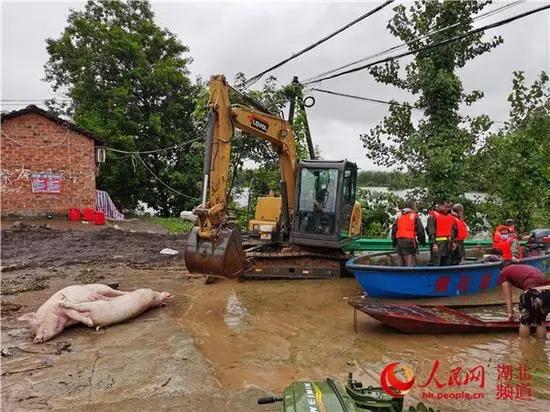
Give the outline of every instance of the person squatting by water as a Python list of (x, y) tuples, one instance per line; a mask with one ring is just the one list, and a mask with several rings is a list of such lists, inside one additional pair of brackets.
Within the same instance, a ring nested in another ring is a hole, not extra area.
[(396, 248), (399, 258), (400, 266), (416, 266), (416, 256), (418, 253), (418, 244), (425, 245), (426, 241), (425, 232), (418, 214), (416, 210), (416, 203), (413, 201), (407, 201), (391, 228), (392, 247)]
[(507, 307), (508, 317), (510, 321), (515, 321), (515, 315), (513, 309), (511, 285), (522, 290), (519, 300), (519, 323), (520, 321), (519, 334), (522, 338), (530, 336), (530, 327), (536, 327), (536, 336), (545, 340), (546, 334), (545, 320), (550, 312), (550, 279), (546, 278), (543, 272), (533, 266), (522, 264), (516, 264), (517, 258), (512, 261), (504, 262), (506, 266), (501, 272), (499, 280)]
[(434, 210), (430, 211), (427, 220), (426, 231), (429, 240), (431, 257), (431, 264), (434, 266), (446, 266), (450, 264), (451, 251), (456, 247), (455, 241), (458, 233), (458, 228), (454, 217), (450, 214), (451, 206), (450, 202), (446, 200), (441, 200)]
[(464, 242), (469, 236), (469, 229), (464, 219), (464, 208), (462, 204), (457, 203), (452, 206), (451, 213), (455, 219), (455, 223), (457, 227), (457, 232), (456, 239), (454, 243), (451, 247), (451, 252), (449, 260), (449, 265), (456, 265), (460, 264), (465, 255), (465, 249)]

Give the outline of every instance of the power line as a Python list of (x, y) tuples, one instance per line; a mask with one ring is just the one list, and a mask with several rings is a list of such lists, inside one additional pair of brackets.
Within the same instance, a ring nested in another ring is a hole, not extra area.
[(146, 151), (127, 151), (113, 148), (109, 147), (105, 147), (105, 149), (114, 152), (128, 154), (137, 154), (135, 155), (144, 154), (149, 154), (181, 148), (203, 139), (202, 137), (199, 137), (183, 143), (168, 147), (157, 149)]
[(387, 0), (387, 1), (366, 13), (365, 13), (349, 23), (332, 33), (324, 37), (318, 41), (308, 46), (303, 49), (280, 62), (257, 74), (245, 82), (245, 88), (247, 88), (261, 79), (262, 76), (273, 70), (278, 68), (292, 60), (307, 52), (311, 50), (335, 36), (340, 33), (356, 24), (368, 17), (374, 14), (385, 7), (393, 2), (395, 0)]
[[(340, 66), (304, 80), (304, 82), (314, 82), (318, 78), (328, 75), (356, 64), (376, 58), (404, 48), (407, 48), (414, 44), (426, 39), (434, 35), (448, 30), (462, 23), (457, 22), (448, 26), (432, 31), (424, 35), (417, 37), (409, 42), (404, 42), (390, 48), (367, 56), (344, 65)], [(494, 15), (525, 2), (525, 0), (521, 0), (512, 3), (506, 4), (495, 9), (474, 17), (472, 20), (475, 21)]]
[(136, 156), (138, 159), (154, 178), (168, 189), (177, 194), (182, 196), (183, 197), (193, 200), (201, 200), (197, 197), (193, 197), (185, 194), (173, 188), (160, 179), (148, 166), (138, 153)]
[(341, 72), (337, 73), (304, 83), (305, 85), (331, 79), (363, 70), (370, 67), (393, 60), (395, 60), (409, 55), (428, 50), (438, 47), (443, 46), (480, 32), (507, 24), (511, 22), (528, 16), (550, 8), (550, 4), (507, 18), (469, 31), (463, 34), (447, 39), (443, 41), (422, 47), (414, 50), (410, 50), (396, 55), (385, 58)]
[[(387, 101), (379, 99), (365, 97), (338, 92), (333, 91), (324, 89), (313, 88), (310, 90), (343, 97), (345, 97), (357, 100), (364, 101), (372, 103), (378, 103), (386, 105), (395, 105), (411, 109), (419, 112), (423, 112), (423, 110), (419, 108), (410, 105), (397, 102), (393, 101)], [(496, 125), (505, 125), (505, 122), (491, 120), (492, 123)]]
[(413, 110), (422, 111), (422, 109), (417, 108), (407, 104), (400, 103), (371, 98), (359, 96), (343, 93), (322, 89), (314, 88), (313, 87), (312, 91), (316, 91), (337, 96), (346, 97), (358, 100), (389, 105), (395, 105), (405, 107)]

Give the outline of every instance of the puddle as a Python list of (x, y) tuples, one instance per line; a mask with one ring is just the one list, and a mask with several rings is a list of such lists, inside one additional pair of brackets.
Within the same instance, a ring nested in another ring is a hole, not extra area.
[[(274, 394), (280, 393), (294, 380), (323, 379), (333, 377), (344, 382), (349, 371), (366, 385), (379, 386), (379, 372), (391, 361), (402, 361), (412, 366), (419, 383), (424, 383), (429, 376), (434, 362), (439, 361), (441, 366), (437, 376), (440, 382), (447, 382), (451, 369), (460, 367), (466, 370), (482, 364), (485, 369), (484, 399), (468, 400), (467, 410), (510, 410), (535, 411), (547, 409), (550, 397), (548, 380), (550, 345), (522, 347), (516, 333), (469, 335), (405, 335), (384, 326), (360, 312), (357, 335), (353, 331), (353, 310), (345, 297), (361, 295), (361, 291), (353, 278), (325, 281), (263, 281), (245, 282), (223, 281), (210, 285), (195, 284), (185, 289), (186, 299), (190, 299), (190, 309), (179, 322), (192, 333), (198, 349), (212, 364), (216, 377), (224, 388), (232, 390), (255, 388)], [(512, 364), (515, 371), (521, 363), (527, 363), (533, 372), (532, 389), (534, 399), (530, 401), (509, 400), (496, 402), (497, 368), (501, 363)], [(442, 410), (465, 410), (463, 401), (435, 401), (433, 406)], [(416, 385), (407, 397), (407, 405), (422, 400), (422, 390)], [(481, 316), (500, 316), (498, 312), (487, 313), (477, 310)], [(493, 291), (493, 298), (500, 299), (500, 291)]]
[(224, 318), (224, 322), (230, 330), (238, 332), (246, 328), (246, 324), (248, 313), (246, 309), (239, 300), (234, 291), (228, 298), (225, 310)]

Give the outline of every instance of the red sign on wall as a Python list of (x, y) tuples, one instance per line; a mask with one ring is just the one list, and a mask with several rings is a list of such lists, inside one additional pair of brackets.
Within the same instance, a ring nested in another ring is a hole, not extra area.
[(61, 174), (53, 173), (32, 173), (31, 176), (32, 193), (61, 193), (62, 178)]

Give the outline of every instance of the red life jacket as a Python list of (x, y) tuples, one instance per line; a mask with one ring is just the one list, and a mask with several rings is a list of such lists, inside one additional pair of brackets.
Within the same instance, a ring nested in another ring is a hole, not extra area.
[(464, 220), (461, 219), (457, 217), (453, 216), (458, 230), (456, 240), (462, 241), (467, 239), (469, 235), (468, 227), (467, 226)]
[(455, 222), (455, 218), (450, 214), (444, 214), (435, 210), (433, 210), (428, 213), (433, 216), (435, 220), (435, 237), (451, 237), (452, 232), (452, 228)]
[(413, 212), (411, 212), (400, 215), (397, 220), (397, 226), (396, 239), (415, 239), (416, 235), (416, 229), (415, 225), (417, 217), (417, 213)]

